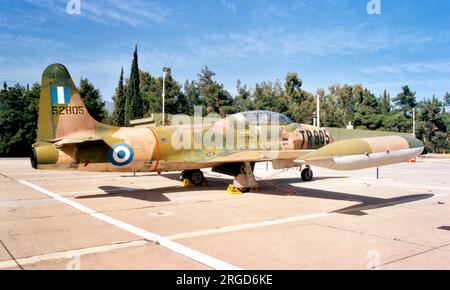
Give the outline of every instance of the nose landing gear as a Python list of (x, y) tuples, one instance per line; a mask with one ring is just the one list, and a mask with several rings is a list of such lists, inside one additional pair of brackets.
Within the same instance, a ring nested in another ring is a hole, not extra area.
[(302, 170), (301, 175), (302, 180), (306, 182), (308, 182), (312, 181), (313, 177), (313, 172), (309, 166), (306, 166), (306, 168)]

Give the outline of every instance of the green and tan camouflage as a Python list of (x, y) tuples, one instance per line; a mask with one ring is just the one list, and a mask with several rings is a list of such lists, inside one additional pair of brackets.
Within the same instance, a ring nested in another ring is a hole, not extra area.
[[(42, 76), (42, 87), (40, 99), (37, 140), (33, 147), (32, 166), (37, 169), (94, 171), (111, 172), (166, 172), (170, 171), (197, 172), (203, 168), (208, 168), (237, 177), (257, 162), (272, 162), (275, 168), (286, 168), (307, 165), (312, 165), (341, 170), (358, 169), (406, 161), (420, 154), (424, 145), (418, 140), (410, 136), (384, 132), (385, 136), (369, 137), (366, 132), (348, 139), (340, 137), (349, 133), (302, 124), (291, 123), (279, 124), (275, 122), (251, 125), (242, 113), (205, 123), (204, 118), (193, 124), (177, 124), (163, 126), (114, 127), (97, 122), (89, 114), (65, 66), (58, 64), (52, 64), (46, 68)], [(200, 138), (203, 142), (211, 133), (214, 137), (210, 139), (216, 146), (209, 147), (207, 143), (195, 142)], [(178, 148), (178, 144), (184, 144), (183, 148)], [(188, 120), (197, 119), (188, 116)], [(358, 134), (357, 129), (351, 134)], [(230, 135), (232, 142), (228, 142)], [(251, 142), (257, 140), (256, 145)]]

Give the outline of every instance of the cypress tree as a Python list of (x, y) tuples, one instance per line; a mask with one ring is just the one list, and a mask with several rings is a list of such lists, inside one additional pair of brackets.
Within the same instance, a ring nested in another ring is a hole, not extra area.
[(142, 97), (140, 94), (140, 84), (138, 63), (137, 44), (134, 51), (134, 52), (129, 81), (127, 89), (126, 102), (125, 123), (129, 124), (131, 120), (141, 118), (143, 117), (143, 102)]
[(122, 67), (120, 76), (119, 81), (114, 98), (114, 103), (113, 120), (112, 120), (114, 125), (120, 126), (124, 126), (125, 124), (125, 116), (126, 98), (124, 90), (124, 85), (123, 80), (124, 82), (123, 73), (123, 69)]

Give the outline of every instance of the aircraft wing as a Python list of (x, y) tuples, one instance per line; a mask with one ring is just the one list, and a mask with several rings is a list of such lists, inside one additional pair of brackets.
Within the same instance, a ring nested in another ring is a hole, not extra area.
[(294, 160), (302, 157), (316, 150), (275, 150), (271, 151), (265, 150), (245, 150), (241, 151), (235, 151), (223, 153), (219, 155), (208, 158), (201, 159), (197, 162), (210, 163), (226, 163), (249, 162), (263, 162), (277, 160)]

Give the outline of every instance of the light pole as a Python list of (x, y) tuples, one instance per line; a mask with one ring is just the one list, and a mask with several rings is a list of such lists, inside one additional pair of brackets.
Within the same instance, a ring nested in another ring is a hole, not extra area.
[(321, 128), (320, 119), (320, 96), (321, 95), (317, 94), (316, 111), (316, 121), (317, 119), (316, 123), (317, 127)]
[(165, 126), (165, 91), (165, 80), (167, 76), (170, 72), (170, 68), (166, 67), (163, 67), (163, 80), (162, 97), (162, 118), (163, 126)]

